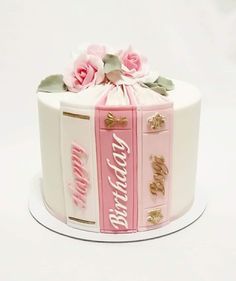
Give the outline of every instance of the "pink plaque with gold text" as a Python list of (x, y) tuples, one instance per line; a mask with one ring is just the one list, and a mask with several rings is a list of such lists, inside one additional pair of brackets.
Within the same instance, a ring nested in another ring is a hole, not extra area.
[(121, 107), (98, 105), (96, 109), (96, 131), (98, 176), (99, 188), (100, 214), (100, 222), (101, 232), (113, 233), (130, 232), (137, 232), (137, 190), (136, 186), (137, 182), (137, 164), (137, 147), (136, 143), (137, 139), (136, 130), (136, 109), (133, 105)]

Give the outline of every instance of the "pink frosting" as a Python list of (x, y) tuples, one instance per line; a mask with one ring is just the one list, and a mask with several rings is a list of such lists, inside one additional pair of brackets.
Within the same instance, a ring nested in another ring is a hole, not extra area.
[(113, 79), (114, 74), (115, 72), (107, 74), (106, 79), (105, 78), (103, 57), (108, 53), (114, 53), (113, 51), (109, 52), (105, 46), (101, 45), (93, 45), (89, 45), (86, 50), (82, 54), (78, 56), (73, 65), (68, 70), (64, 75), (63, 80), (67, 87), (69, 91), (74, 92), (78, 92), (83, 90), (89, 87), (102, 83), (108, 80), (112, 82), (120, 80), (121, 76), (123, 81), (131, 83), (129, 82), (135, 83), (139, 79), (145, 76), (148, 72), (147, 59), (142, 55), (138, 52), (133, 50), (132, 47), (115, 53), (119, 58), (121, 62), (122, 66), (122, 76), (117, 75), (119, 79)]
[(123, 66), (123, 71), (124, 75), (134, 78), (140, 78), (146, 75), (148, 71), (147, 64), (147, 59), (143, 56), (137, 52), (132, 49), (132, 47), (129, 47), (128, 49), (124, 51), (120, 51), (119, 56)]
[(87, 53), (85, 53), (79, 56), (75, 62), (73, 67), (66, 72), (63, 78), (64, 82), (67, 86), (69, 90), (70, 91), (74, 92), (78, 92), (90, 86), (97, 85), (95, 84), (100, 84), (104, 79), (103, 63), (102, 58), (96, 55), (92, 54), (92, 52), (99, 51), (94, 48), (90, 48)]
[(103, 59), (106, 53), (106, 47), (102, 45), (98, 45), (94, 44), (93, 45), (89, 45), (87, 49), (87, 54), (93, 55), (101, 58), (102, 59)]
[(87, 155), (84, 149), (77, 144), (73, 142), (71, 152), (72, 153), (71, 157), (72, 163), (72, 167), (74, 178), (74, 184), (70, 184), (69, 187), (72, 191), (72, 197), (74, 202), (77, 206), (80, 205), (83, 209), (86, 205), (86, 198), (89, 182), (87, 178), (87, 173), (83, 166), (81, 159), (82, 156), (86, 156)]

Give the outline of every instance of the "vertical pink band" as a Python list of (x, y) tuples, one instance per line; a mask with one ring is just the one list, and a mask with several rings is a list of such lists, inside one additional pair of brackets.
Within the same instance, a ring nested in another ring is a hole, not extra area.
[[(139, 122), (138, 129), (138, 154), (139, 158), (138, 163), (138, 173), (139, 177), (138, 192), (138, 211), (139, 209), (138, 227), (139, 231), (142, 231), (159, 227), (168, 222), (169, 218), (169, 210), (171, 190), (172, 174), (172, 156), (173, 134), (173, 104), (167, 101), (166, 103), (157, 105), (143, 107), (139, 110), (138, 117)], [(168, 172), (164, 174), (160, 169), (161, 166), (157, 166), (155, 171), (155, 157), (163, 160)], [(163, 119), (163, 125), (159, 128), (157, 124)]]
[[(115, 233), (130, 232), (137, 231), (137, 196), (136, 181), (137, 177), (136, 172), (136, 157), (137, 153), (136, 148), (137, 133), (136, 132), (136, 108), (132, 105), (122, 107), (110, 106), (104, 106), (104, 99), (96, 106), (96, 134), (97, 152), (99, 183), (100, 221), (101, 232)], [(105, 120), (109, 114), (116, 120), (126, 120), (125, 124), (114, 123), (114, 126), (110, 127), (106, 127)]]
[[(130, 105), (126, 106), (106, 106), (106, 96), (104, 96), (96, 106), (95, 118), (97, 154), (97, 161), (99, 190), (100, 222), (101, 232), (112, 233), (116, 233), (141, 231), (156, 228), (168, 222), (169, 218), (169, 203), (171, 186), (172, 168), (173, 116), (173, 104), (165, 100), (160, 104), (149, 106), (137, 106), (134, 90), (131, 85), (124, 88), (130, 100)], [(156, 195), (151, 192), (150, 185), (156, 183), (152, 160), (154, 156), (163, 158), (169, 173), (165, 175), (164, 184), (164, 190), (158, 191)], [(151, 127), (152, 123), (157, 124), (160, 118), (164, 119), (162, 127), (156, 129)]]

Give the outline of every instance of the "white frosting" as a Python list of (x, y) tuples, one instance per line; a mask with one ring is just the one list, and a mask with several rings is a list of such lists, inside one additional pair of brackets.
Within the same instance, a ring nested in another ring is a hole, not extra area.
[[(91, 109), (90, 114), (94, 117), (94, 108), (97, 101), (101, 96), (101, 94), (105, 91), (107, 87), (101, 86), (97, 86), (88, 89), (80, 93), (79, 95), (74, 93), (38, 93), (38, 103), (39, 119), (40, 135), (43, 181), (43, 194), (46, 204), (57, 216), (65, 220), (66, 218), (64, 194), (64, 188), (61, 163), (61, 128), (60, 130), (61, 120), (60, 108), (61, 104), (65, 107), (74, 107), (78, 106), (82, 108)], [(87, 131), (85, 128), (85, 132), (81, 132), (83, 136), (87, 135)], [(96, 155), (96, 149), (94, 146), (92, 154)], [(97, 168), (93, 167), (95, 174)], [(92, 122), (93, 118), (91, 118)], [(93, 132), (95, 134), (94, 129)]]
[(135, 91), (135, 95), (137, 102), (138, 105), (148, 106), (156, 104), (162, 104), (169, 100), (165, 97), (148, 88), (143, 87), (143, 86), (138, 85), (134, 87)]
[(116, 106), (120, 106), (129, 105), (130, 103), (129, 98), (126, 92), (122, 91), (121, 87), (117, 86), (119, 87), (115, 87), (110, 91), (109, 91), (107, 96), (106, 105), (111, 106), (109, 105)]
[[(173, 173), (170, 209), (170, 214), (172, 218), (178, 217), (186, 211), (192, 204), (194, 197), (196, 167), (198, 144), (198, 133), (201, 95), (195, 87), (185, 82), (174, 80), (175, 90), (168, 92), (168, 99), (174, 103), (174, 114)], [(73, 93), (38, 93), (38, 101), (41, 143), (42, 161), (43, 176), (44, 180), (43, 191), (45, 200), (48, 206), (60, 217), (65, 217), (65, 212), (62, 173), (60, 154), (60, 103), (66, 106), (93, 108), (97, 102), (102, 93), (106, 92), (110, 86), (97, 86), (88, 89), (77, 94)], [(139, 87), (135, 94), (139, 105), (151, 105), (162, 102), (167, 97), (163, 97), (148, 89)], [(124, 105), (129, 103), (128, 97), (116, 89), (117, 91), (116, 95), (108, 94), (106, 105)], [(87, 131), (81, 132), (81, 135), (87, 134)], [(96, 168), (94, 163), (93, 169)]]
[[(63, 177), (63, 182), (65, 207), (67, 219), (67, 223), (72, 226), (80, 229), (96, 231), (100, 231), (99, 220), (98, 191), (97, 169), (96, 166), (97, 161), (96, 156), (95, 127), (95, 107), (90, 105), (91, 108), (87, 108), (82, 106), (76, 107), (75, 104), (68, 101), (63, 101), (60, 106), (61, 114), (60, 124), (61, 135), (59, 140), (61, 148), (60, 152)], [(85, 195), (86, 199), (86, 206), (82, 207), (75, 204), (77, 199), (73, 198), (76, 194), (71, 192), (71, 185), (75, 179), (74, 177), (71, 149), (71, 145), (76, 144), (80, 149), (84, 151), (83, 164), (83, 172), (82, 174), (78, 165), (76, 169), (77, 176), (81, 177), (81, 182), (88, 182)], [(85, 117), (85, 118), (72, 117), (67, 115), (68, 113), (74, 115)], [(87, 178), (82, 178), (85, 174)], [(77, 220), (79, 217), (80, 221)]]

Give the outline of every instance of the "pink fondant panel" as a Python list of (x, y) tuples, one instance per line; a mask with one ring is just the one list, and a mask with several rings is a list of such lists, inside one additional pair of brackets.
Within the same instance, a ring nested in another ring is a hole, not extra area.
[(128, 232), (132, 232), (137, 230), (137, 191), (136, 184), (137, 180), (136, 165), (136, 111), (132, 108), (127, 107), (127, 110), (122, 111), (121, 113), (128, 118), (128, 122), (130, 123), (130, 129), (104, 129), (100, 127), (101, 123), (107, 112), (118, 113), (112, 108), (104, 111), (99, 109), (96, 110), (96, 133), (98, 164), (97, 163), (99, 178), (100, 217), (101, 232), (115, 233)]
[[(105, 120), (108, 116), (109, 112), (110, 114), (111, 112), (114, 119), (114, 127), (113, 125), (111, 129), (131, 129), (132, 125), (132, 111), (130, 110), (117, 110), (114, 108), (111, 109), (113, 110), (101, 110), (100, 112), (100, 116), (99, 120), (100, 124), (100, 128), (109, 129), (105, 124)], [(119, 120), (123, 120), (122, 119), (127, 121), (122, 125), (122, 122), (118, 122), (120, 121)], [(115, 121), (117, 120), (119, 121), (117, 122)]]
[[(163, 217), (160, 223), (168, 221), (169, 217), (168, 216), (169, 202), (171, 186), (172, 164), (173, 121), (173, 111), (172, 104), (167, 104), (166, 108), (159, 108), (158, 105), (150, 110), (140, 110), (138, 119), (141, 124), (138, 127), (138, 147), (139, 161), (138, 165), (139, 177), (139, 228), (140, 231), (146, 229), (158, 227), (159, 224), (151, 224), (146, 221), (146, 210), (158, 208), (163, 205), (162, 215)], [(157, 195), (152, 193), (150, 187), (154, 180), (154, 171), (152, 165), (153, 156), (164, 157), (164, 162), (169, 171), (168, 175), (165, 175), (164, 186), (164, 193), (158, 191)], [(151, 117), (156, 115), (157, 113), (165, 118), (165, 124), (160, 130), (151, 130), (148, 124), (148, 119)]]
[[(161, 205), (156, 207), (144, 209), (142, 215), (141, 219), (141, 223), (139, 229), (143, 231), (149, 229), (154, 229), (163, 226), (168, 220), (168, 210), (167, 205)], [(149, 218), (154, 212), (154, 220), (152, 223), (149, 219)], [(157, 215), (156, 222), (155, 220), (155, 211)], [(160, 215), (160, 217), (157, 216)]]
[[(169, 130), (170, 110), (168, 109), (158, 109), (160, 110), (150, 111), (144, 111), (143, 113), (142, 124), (143, 128), (143, 132), (154, 133), (158, 131), (167, 130)], [(157, 114), (159, 113), (163, 118), (164, 118), (165, 122), (163, 127), (159, 129), (154, 130), (150, 128), (148, 121), (151, 118)]]
[(153, 180), (153, 173), (151, 156), (156, 155), (160, 155), (164, 157), (166, 166), (168, 167), (170, 166), (169, 143), (169, 131), (165, 131), (152, 134), (143, 134), (143, 159), (142, 163), (143, 175), (142, 185), (143, 207), (146, 208), (152, 207), (166, 203), (168, 197), (169, 189), (169, 173), (165, 178), (165, 195), (158, 193), (157, 195), (153, 195), (150, 191), (149, 187)]

